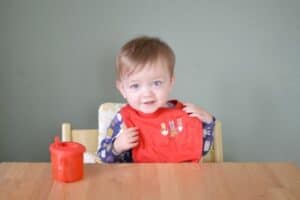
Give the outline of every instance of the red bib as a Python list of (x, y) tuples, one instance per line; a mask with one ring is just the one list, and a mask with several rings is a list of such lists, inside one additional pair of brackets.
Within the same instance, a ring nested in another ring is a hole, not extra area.
[(203, 133), (202, 122), (197, 118), (193, 117), (189, 117), (187, 113), (182, 110), (183, 104), (177, 101), (172, 101), (175, 103), (175, 107), (171, 108), (161, 108), (154, 113), (149, 114), (145, 114), (137, 111), (128, 105), (123, 107), (120, 112), (127, 127), (138, 127), (139, 135), (139, 145), (132, 149), (132, 157), (134, 162), (189, 162), (187, 161), (195, 162), (201, 160), (202, 150), (202, 137)]

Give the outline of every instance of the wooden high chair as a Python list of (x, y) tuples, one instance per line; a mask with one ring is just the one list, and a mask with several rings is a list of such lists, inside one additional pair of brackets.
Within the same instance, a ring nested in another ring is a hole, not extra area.
[(63, 123), (62, 126), (62, 141), (71, 141), (80, 143), (86, 147), (86, 151), (84, 154), (84, 163), (101, 163), (101, 160), (96, 155), (98, 144), (98, 130), (96, 129), (73, 129), (70, 123)]

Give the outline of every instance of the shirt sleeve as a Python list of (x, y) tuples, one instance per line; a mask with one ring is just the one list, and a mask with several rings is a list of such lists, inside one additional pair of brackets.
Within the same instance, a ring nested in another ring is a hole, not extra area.
[(210, 150), (213, 143), (213, 137), (214, 139), (213, 132), (214, 132), (215, 120), (216, 120), (214, 116), (213, 118), (213, 121), (210, 123), (204, 123), (203, 121), (203, 143), (202, 156), (205, 156), (209, 151)]
[(97, 156), (102, 160), (102, 162), (108, 163), (125, 162), (132, 162), (132, 160), (131, 151), (126, 151), (118, 155), (114, 153), (113, 148), (113, 144), (115, 140), (119, 135), (122, 127), (123, 127), (123, 122), (121, 114), (118, 112), (114, 117), (109, 127), (106, 132), (106, 136), (104, 138), (101, 142), (100, 147), (97, 152)]

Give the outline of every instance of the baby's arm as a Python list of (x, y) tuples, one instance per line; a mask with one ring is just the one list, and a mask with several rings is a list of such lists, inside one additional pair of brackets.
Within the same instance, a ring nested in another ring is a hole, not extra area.
[(138, 138), (139, 140), (137, 128), (135, 127), (126, 128), (124, 127), (113, 143), (113, 153), (117, 155), (132, 149), (133, 148), (138, 145)]
[(202, 121), (207, 124), (211, 123), (213, 121), (213, 117), (210, 113), (206, 111), (202, 108), (190, 103), (184, 103), (184, 107), (185, 106), (183, 109), (185, 112), (189, 114), (189, 116), (193, 117), (197, 117), (198, 118)]
[(202, 156), (206, 155), (209, 151), (213, 143), (213, 137), (214, 139), (213, 132), (215, 124), (215, 119), (213, 116), (213, 119), (211, 123), (207, 123), (203, 122), (203, 141)]
[(118, 112), (113, 119), (108, 129), (107, 130), (105, 138), (101, 141), (101, 143), (100, 147), (97, 152), (98, 157), (104, 162), (108, 163), (121, 162), (132, 162), (131, 154), (130, 150), (122, 152), (121, 154), (117, 154), (114, 152), (113, 145), (116, 139), (119, 135), (122, 127), (123, 125), (123, 121), (121, 116)]
[(213, 143), (213, 132), (215, 124), (215, 118), (209, 113), (203, 109), (193, 104), (189, 103), (184, 103), (185, 106), (183, 110), (189, 114), (189, 116), (193, 117), (197, 117), (199, 119), (203, 122), (203, 145), (202, 154), (203, 156), (207, 154), (209, 151)]

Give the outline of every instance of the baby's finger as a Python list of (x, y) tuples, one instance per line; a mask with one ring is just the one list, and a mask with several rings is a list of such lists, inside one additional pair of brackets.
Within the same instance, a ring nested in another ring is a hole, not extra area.
[(134, 135), (136, 136), (131, 136), (133, 137), (129, 138), (130, 142), (134, 142), (138, 141), (139, 137), (138, 135)]
[(183, 107), (183, 111), (185, 111), (187, 113), (192, 113), (193, 111), (194, 110), (189, 107), (185, 107), (184, 109)]
[(130, 143), (129, 147), (130, 145), (130, 149), (134, 148), (135, 147), (140, 143), (137, 142), (132, 142), (134, 143)]
[(189, 106), (193, 104), (189, 102), (188, 102), (183, 102), (184, 107), (185, 106)]
[(137, 130), (139, 129), (136, 127), (131, 127), (126, 129), (130, 132), (138, 131)]
[(126, 135), (130, 138), (134, 137), (139, 135), (139, 132), (138, 131), (134, 131), (129, 133)]
[(125, 133), (126, 131), (126, 135), (130, 136), (134, 134), (136, 134), (136, 133), (138, 129), (139, 128), (133, 127), (126, 129)]
[(192, 113), (188, 115), (191, 117), (196, 117), (201, 118), (204, 117), (199, 114), (193, 113)]

